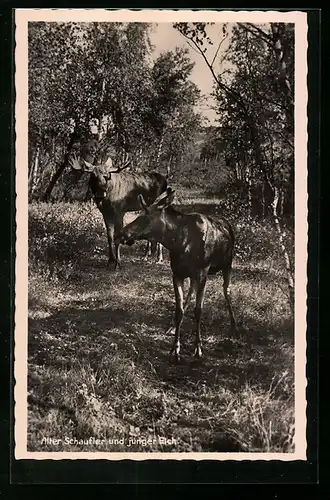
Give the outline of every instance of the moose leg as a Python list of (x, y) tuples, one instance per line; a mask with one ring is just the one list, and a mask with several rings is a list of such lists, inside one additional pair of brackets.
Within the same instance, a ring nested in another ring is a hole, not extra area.
[(150, 241), (147, 241), (146, 249), (144, 257), (144, 260), (148, 260), (148, 259), (152, 254), (152, 245)]
[[(120, 245), (119, 243), (115, 243), (115, 265), (114, 269), (120, 268), (121, 263), (120, 252)], [(123, 216), (118, 216), (115, 221), (114, 230), (114, 235), (117, 236), (121, 230), (123, 226)]]
[(158, 243), (156, 244), (157, 248), (157, 264), (159, 264), (163, 262), (163, 247), (161, 243)]
[(223, 287), (224, 295), (227, 305), (229, 313), (231, 326), (231, 332), (235, 334), (236, 328), (236, 322), (232, 307), (231, 300), (230, 284), (231, 266), (226, 268), (222, 271), (223, 277)]
[(193, 294), (196, 290), (197, 289), (197, 285), (196, 281), (191, 279), (190, 281), (190, 285), (184, 304), (184, 312), (186, 311), (190, 302), (191, 298)]
[(180, 329), (182, 322), (184, 313), (183, 302), (183, 280), (174, 275), (173, 276), (173, 283), (175, 295), (175, 337), (173, 346), (170, 352), (170, 360), (174, 352), (176, 362), (179, 362), (180, 358)]
[(157, 251), (157, 262), (155, 263), (159, 264), (163, 262), (163, 248), (161, 244), (157, 242), (153, 241), (149, 241), (147, 242), (146, 251), (144, 256), (144, 260), (148, 260), (149, 257), (154, 257), (156, 254)]
[(116, 264), (116, 257), (114, 245), (114, 225), (111, 223), (106, 222), (106, 226), (108, 243), (109, 256), (108, 263), (108, 267), (111, 267), (115, 262)]
[(202, 344), (200, 331), (201, 319), (203, 305), (205, 294), (206, 283), (207, 275), (201, 277), (198, 281), (197, 285), (196, 298), (196, 303), (194, 311), (195, 318), (196, 324), (196, 343), (194, 355), (195, 357), (200, 358), (202, 355)]
[[(195, 290), (197, 285), (195, 281), (191, 279), (189, 289), (186, 297), (184, 301), (183, 310), (184, 314), (185, 313), (188, 307), (191, 300), (191, 298)], [(168, 334), (174, 330), (173, 326), (170, 326), (166, 332), (166, 334)]]

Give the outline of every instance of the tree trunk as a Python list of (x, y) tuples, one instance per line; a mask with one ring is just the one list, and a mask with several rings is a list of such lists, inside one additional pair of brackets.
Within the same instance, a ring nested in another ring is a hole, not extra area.
[(171, 173), (171, 167), (172, 159), (172, 155), (170, 155), (169, 160), (167, 166), (167, 179), (170, 179)]
[(285, 245), (285, 232), (282, 228), (279, 218), (278, 213), (279, 197), (280, 197), (278, 188), (274, 187), (274, 196), (272, 204), (272, 209), (273, 217), (275, 225), (279, 238), (279, 242), (282, 254), (284, 258), (287, 275), (287, 279), (289, 296), (289, 301), (292, 314), (294, 310), (294, 283), (292, 267), (289, 255)]
[(273, 186), (266, 167), (262, 159), (262, 153), (259, 140), (258, 132), (255, 126), (253, 119), (250, 120), (250, 129), (253, 137), (255, 157), (267, 183), (274, 194), (271, 205), (273, 218), (277, 233), (278, 233), (279, 243), (285, 263), (289, 296), (289, 302), (292, 314), (294, 310), (294, 286), (292, 266), (290, 260), (285, 244), (285, 232), (282, 228), (279, 218), (279, 204), (280, 194), (278, 188)]
[(98, 119), (98, 141), (101, 141), (103, 139), (104, 135), (103, 123), (103, 119), (102, 114)]
[(65, 155), (64, 156), (63, 161), (57, 169), (55, 173), (52, 177), (43, 197), (43, 201), (49, 201), (50, 196), (53, 189), (56, 183), (62, 174), (66, 167), (76, 138), (76, 135), (75, 130), (71, 135), (69, 142), (67, 146)]
[(280, 193), (279, 205), (280, 209), (279, 207), (279, 213), (281, 217), (283, 217), (284, 211), (284, 192), (282, 189)]
[(162, 132), (161, 138), (159, 143), (157, 152), (156, 161), (156, 167), (160, 166), (159, 165), (160, 159), (162, 153), (162, 149), (164, 140), (164, 132)]
[(283, 37), (285, 28), (284, 24), (271, 23), (271, 27), (273, 36), (274, 48), (277, 64), (279, 72), (279, 78), (284, 90), (287, 99), (288, 105), (288, 111), (287, 116), (290, 124), (292, 120), (294, 112), (294, 103), (293, 92), (289, 76), (286, 62), (287, 56), (287, 52), (285, 44)]
[(34, 191), (38, 182), (39, 178), (39, 164), (40, 150), (40, 146), (37, 147), (37, 148), (34, 165), (33, 180), (32, 187), (32, 191)]
[(32, 194), (33, 188), (32, 184), (33, 185), (34, 172), (35, 164), (36, 153), (35, 152), (32, 158), (31, 165), (28, 177), (28, 188), (29, 198)]
[(247, 165), (246, 164), (245, 179), (247, 186), (248, 205), (249, 215), (252, 216), (252, 187), (251, 174), (251, 170), (249, 166)]
[(38, 181), (39, 160), (40, 154), (40, 145), (37, 145), (36, 148), (34, 157), (29, 177), (29, 193), (30, 197), (32, 197), (35, 191), (36, 185)]
[(234, 163), (234, 167), (235, 177), (238, 184), (241, 180), (241, 175), (239, 162), (236, 162)]
[(261, 189), (262, 193), (262, 216), (265, 220), (267, 214), (266, 201), (266, 182), (264, 181), (263, 180)]
[(138, 172), (142, 171), (141, 170), (142, 160), (143, 160), (142, 147), (140, 147), (136, 152), (134, 156), (133, 155), (134, 161), (134, 170)]

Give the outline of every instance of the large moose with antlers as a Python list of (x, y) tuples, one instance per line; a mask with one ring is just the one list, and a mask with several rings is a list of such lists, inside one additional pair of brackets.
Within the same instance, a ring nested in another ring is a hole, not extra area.
[[(140, 210), (138, 198), (140, 194), (148, 203), (152, 203), (160, 194), (166, 190), (167, 184), (166, 178), (158, 172), (152, 172), (136, 173), (125, 170), (131, 163), (127, 154), (120, 166), (114, 167), (112, 159), (108, 158), (106, 162), (98, 161), (96, 156), (93, 163), (73, 155), (69, 162), (72, 169), (90, 173), (89, 185), (93, 194), (95, 202), (103, 217), (106, 228), (109, 248), (109, 255), (108, 266), (113, 267), (115, 271), (121, 264), (119, 243), (115, 243), (116, 236), (123, 227), (123, 219), (126, 212)], [(162, 246), (153, 240), (149, 240), (146, 256), (150, 251), (151, 247), (155, 253), (156, 245), (158, 246), (158, 262), (162, 262)]]

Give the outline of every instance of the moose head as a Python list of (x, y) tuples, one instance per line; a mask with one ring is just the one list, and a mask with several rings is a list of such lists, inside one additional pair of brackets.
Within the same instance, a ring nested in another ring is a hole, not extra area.
[(136, 240), (147, 239), (153, 239), (156, 234), (158, 242), (162, 240), (163, 235), (165, 228), (165, 217), (164, 210), (173, 203), (175, 192), (172, 188), (168, 187), (165, 191), (158, 196), (153, 203), (148, 206), (145, 201), (141, 193), (138, 198), (142, 211), (136, 219), (124, 227), (120, 233), (117, 241), (131, 246)]
[(131, 161), (127, 153), (123, 164), (115, 168), (114, 168), (112, 159), (109, 157), (105, 163), (93, 164), (84, 159), (79, 159), (76, 154), (70, 159), (69, 163), (72, 169), (76, 171), (86, 172), (91, 174), (90, 179), (90, 185), (96, 199), (102, 199), (106, 197), (107, 192), (108, 182), (111, 178), (111, 175), (119, 173), (130, 165)]

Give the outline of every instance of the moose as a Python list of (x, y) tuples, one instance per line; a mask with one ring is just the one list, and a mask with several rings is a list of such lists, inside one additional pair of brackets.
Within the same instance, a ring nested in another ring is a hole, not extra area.
[[(115, 242), (115, 238), (119, 233), (123, 226), (123, 219), (126, 212), (139, 210), (140, 207), (138, 199), (138, 195), (143, 195), (146, 200), (151, 204), (167, 187), (167, 181), (165, 177), (156, 171), (150, 172), (139, 173), (124, 171), (130, 164), (130, 160), (127, 155), (122, 165), (115, 168), (110, 157), (106, 162), (93, 164), (85, 159), (80, 160), (75, 154), (69, 161), (72, 169), (90, 173), (89, 185), (94, 197), (95, 202), (103, 217), (107, 233), (109, 252), (108, 267), (113, 267), (114, 270), (120, 268), (121, 262), (119, 244)], [(158, 262), (162, 262), (163, 258), (162, 246), (155, 240), (151, 237), (148, 241), (145, 258), (157, 252)]]
[[(170, 361), (173, 355), (176, 362), (180, 362), (180, 329), (185, 312), (193, 294), (196, 294), (194, 313), (196, 324), (196, 342), (194, 355), (199, 359), (202, 355), (202, 345), (200, 327), (207, 277), (222, 271), (224, 296), (228, 307), (232, 333), (236, 331), (236, 322), (232, 307), (230, 293), (230, 282), (235, 236), (232, 228), (228, 221), (221, 217), (208, 216), (195, 212), (187, 214), (173, 206), (175, 191), (169, 187), (148, 205), (142, 194), (138, 196), (143, 212), (129, 224), (124, 226), (117, 237), (117, 243), (132, 245), (136, 240), (147, 239), (156, 239), (169, 250), (175, 297), (175, 336), (173, 346), (170, 352)], [(184, 302), (183, 289), (185, 278), (190, 278), (190, 286)]]

